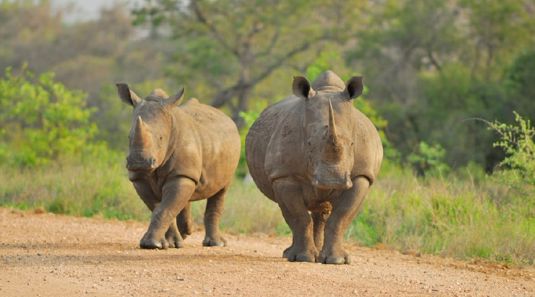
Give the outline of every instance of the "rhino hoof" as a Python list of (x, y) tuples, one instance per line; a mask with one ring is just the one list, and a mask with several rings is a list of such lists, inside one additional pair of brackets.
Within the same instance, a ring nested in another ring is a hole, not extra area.
[(283, 257), (287, 259), (291, 262), (315, 262), (317, 253), (316, 252), (306, 251), (296, 251), (292, 245), (291, 247), (287, 248), (283, 253)]
[(202, 241), (203, 246), (210, 247), (222, 247), (226, 246), (226, 240), (221, 237), (219, 239), (215, 239), (208, 237), (207, 237)]
[(293, 260), (289, 258), (287, 259), (291, 262), (315, 262), (315, 256), (310, 254), (298, 254), (297, 256), (296, 254)]
[(283, 251), (283, 258), (287, 258), (287, 260), (290, 256), (290, 252), (291, 254), (292, 252), (293, 245), (287, 248)]
[(351, 262), (350, 257), (347, 255), (343, 256), (324, 256), (319, 258), (318, 261), (319, 262), (325, 264), (334, 264), (338, 265), (345, 264), (350, 264)]
[(140, 248), (145, 249), (166, 249), (170, 246), (169, 245), (166, 240), (158, 241), (153, 239), (149, 239), (143, 238), (140, 243)]
[(167, 241), (169, 244), (169, 248), (183, 248), (184, 246), (183, 241), (176, 238), (168, 238)]

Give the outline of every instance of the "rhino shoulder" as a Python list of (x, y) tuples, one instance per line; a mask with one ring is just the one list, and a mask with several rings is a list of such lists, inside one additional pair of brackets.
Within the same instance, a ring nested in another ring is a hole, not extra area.
[(378, 130), (369, 118), (356, 108), (355, 111), (355, 128), (354, 132), (355, 146), (355, 160), (354, 175), (361, 175), (365, 176), (373, 183), (379, 171), (383, 157), (383, 149), (381, 139)]
[(302, 171), (304, 162), (302, 151), (302, 146), (305, 140), (302, 128), (303, 112), (300, 98), (295, 98), (286, 101), (280, 105), (278, 109), (274, 111), (276, 121), (272, 127), (271, 136), (267, 145), (266, 161), (265, 168), (267, 174), (271, 180), (278, 178), (282, 176), (291, 175)]

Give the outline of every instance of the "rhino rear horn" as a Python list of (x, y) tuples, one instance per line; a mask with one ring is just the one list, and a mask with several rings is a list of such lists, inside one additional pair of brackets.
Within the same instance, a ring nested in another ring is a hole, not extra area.
[(166, 99), (165, 103), (171, 105), (178, 105), (182, 102), (184, 95), (184, 87), (182, 87), (175, 95)]
[(135, 107), (136, 106), (142, 102), (142, 100), (136, 93), (131, 90), (127, 84), (123, 83), (117, 83), (116, 85), (119, 97), (124, 102)]
[(350, 100), (356, 98), (362, 94), (363, 90), (363, 80), (361, 76), (353, 76), (346, 84), (346, 90), (345, 90), (348, 95)]

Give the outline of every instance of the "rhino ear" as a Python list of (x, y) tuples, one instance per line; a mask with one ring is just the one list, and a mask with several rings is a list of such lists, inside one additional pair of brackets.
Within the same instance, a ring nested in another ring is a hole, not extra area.
[(345, 90), (348, 95), (350, 100), (356, 98), (362, 94), (363, 90), (363, 80), (361, 76), (354, 76), (356, 77), (352, 77), (347, 83), (346, 86), (346, 90)]
[(299, 76), (295, 76), (297, 77), (294, 77), (292, 88), (293, 88), (293, 94), (298, 97), (306, 99), (309, 98), (311, 88), (309, 83), (307, 79), (305, 77)]
[(136, 93), (131, 90), (127, 84), (123, 83), (117, 83), (116, 85), (119, 97), (120, 97), (122, 101), (126, 103), (135, 107), (136, 106), (142, 102), (142, 100)]
[(177, 93), (177, 94), (173, 96), (166, 99), (166, 104), (173, 105), (179, 105), (183, 99), (184, 93), (184, 88), (182, 87)]

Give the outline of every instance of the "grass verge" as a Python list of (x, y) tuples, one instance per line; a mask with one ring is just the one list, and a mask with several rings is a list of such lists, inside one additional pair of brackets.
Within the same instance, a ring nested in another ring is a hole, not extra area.
[[(466, 169), (445, 177), (417, 178), (411, 171), (397, 167), (387, 166), (365, 201), (360, 214), (350, 226), (345, 238), (367, 246), (383, 245), (406, 252), (417, 252), (441, 255), (464, 259), (476, 258), (517, 265), (533, 265), (535, 258), (535, 190), (529, 185), (511, 186), (506, 184), (507, 176), (487, 176), (480, 172)], [(22, 209), (41, 208), (50, 212), (90, 217), (95, 216), (125, 220), (130, 219), (148, 221), (150, 214), (137, 195), (126, 176), (126, 171), (120, 161), (109, 164), (97, 161), (84, 164), (68, 163), (51, 165), (45, 168), (26, 170), (4, 167), (0, 168), (0, 205)], [(285, 235), (290, 233), (277, 205), (262, 195), (254, 185), (236, 179), (229, 192), (221, 225), (224, 231), (232, 233), (263, 233)], [(193, 215), (196, 222), (201, 225), (205, 201), (193, 202)]]

